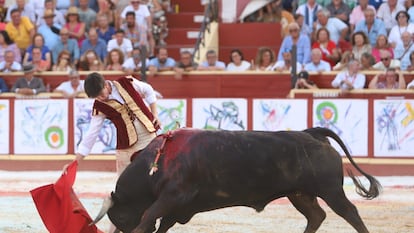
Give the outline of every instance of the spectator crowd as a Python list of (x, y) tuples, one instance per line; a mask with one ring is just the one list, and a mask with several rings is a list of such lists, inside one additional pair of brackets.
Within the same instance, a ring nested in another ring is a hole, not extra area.
[[(262, 22), (281, 23), (283, 41), (278, 52), (266, 47), (258, 48), (256, 56), (251, 62), (245, 59), (241, 50), (236, 48), (229, 53), (229, 61), (219, 61), (216, 50), (209, 50), (206, 54), (205, 61), (199, 64), (193, 61), (192, 52), (182, 51), (177, 60), (169, 56), (165, 40), (168, 35), (167, 13), (171, 11), (170, 1), (166, 0), (29, 0), (17, 0), (14, 4), (7, 7), (0, 0), (0, 72), (24, 72), (26, 78), (20, 81), (23, 87), (11, 87), (11, 91), (33, 95), (46, 89), (41, 81), (38, 88), (30, 91), (23, 89), (29, 86), (34, 72), (55, 71), (62, 71), (70, 73), (66, 86), (70, 86), (72, 90), (59, 91), (70, 97), (79, 92), (79, 76), (76, 71), (122, 71), (128, 74), (139, 72), (144, 63), (150, 76), (165, 71), (174, 71), (176, 79), (181, 79), (183, 73), (195, 70), (210, 71), (248, 71), (246, 70), (290, 72), (294, 66), (298, 74), (297, 88), (318, 88), (308, 80), (309, 72), (321, 73), (333, 70), (340, 72), (332, 82), (332, 87), (351, 90), (361, 88), (388, 88), (393, 89), (414, 88), (414, 82), (406, 84), (402, 71), (414, 71), (414, 6), (412, 0), (310, 0), (306, 1), (300, 0), (287, 1), (283, 0), (274, 0), (247, 17), (244, 22)], [(364, 70), (376, 70), (380, 73), (369, 83), (366, 83)], [(4, 81), (0, 79), (0, 90), (4, 92), (9, 90), (4, 85)], [(292, 53), (293, 46), (296, 52)]]

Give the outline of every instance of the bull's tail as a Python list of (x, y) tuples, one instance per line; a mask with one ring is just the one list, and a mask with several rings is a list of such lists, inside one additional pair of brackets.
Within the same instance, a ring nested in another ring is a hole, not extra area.
[(328, 137), (334, 139), (340, 146), (345, 153), (351, 164), (363, 175), (369, 180), (370, 186), (368, 190), (363, 186), (361, 182), (353, 173), (351, 169), (347, 169), (347, 173), (351, 178), (356, 187), (356, 192), (361, 196), (367, 199), (372, 199), (378, 196), (382, 187), (378, 180), (373, 177), (362, 170), (355, 162), (346, 147), (344, 143), (338, 135), (332, 131), (326, 128), (316, 127), (308, 129), (304, 130), (304, 131), (320, 141), (326, 142)]

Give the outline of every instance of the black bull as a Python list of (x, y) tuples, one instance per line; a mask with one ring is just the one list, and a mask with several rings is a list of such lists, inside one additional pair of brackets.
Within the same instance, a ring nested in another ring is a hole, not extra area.
[[(356, 186), (357, 193), (369, 200), (378, 196), (381, 186), (377, 180), (360, 169), (353, 160), (340, 138), (330, 130), (322, 128), (313, 128), (302, 131), (261, 132), (255, 131), (209, 131), (190, 129), (181, 129), (172, 132), (172, 137), (162, 146), (165, 137), (159, 136), (140, 152), (118, 179), (115, 192), (112, 193), (96, 222), (107, 212), (110, 219), (116, 227), (124, 232), (150, 233), (154, 231), (156, 219), (161, 219), (157, 233), (164, 233), (177, 222), (185, 224), (197, 213), (232, 206), (245, 206), (253, 208), (257, 211), (262, 211), (269, 202), (281, 197), (287, 197), (295, 207), (299, 211), (307, 218), (306, 232), (316, 232), (327, 215), (317, 202), (317, 197), (322, 198), (334, 211), (348, 222), (359, 232), (368, 232), (356, 208), (346, 197), (343, 188), (343, 171), (342, 158), (325, 137), (331, 137), (341, 146), (353, 166), (369, 180), (370, 186), (367, 190), (350, 171), (348, 171)], [(149, 171), (157, 152), (162, 147), (163, 152), (158, 162), (158, 171), (151, 176)]]

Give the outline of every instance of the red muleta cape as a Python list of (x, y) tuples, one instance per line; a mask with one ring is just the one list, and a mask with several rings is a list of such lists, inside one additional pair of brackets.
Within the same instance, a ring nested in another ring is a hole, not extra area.
[(45, 226), (50, 233), (103, 233), (95, 225), (89, 226), (89, 223), (93, 221), (74, 192), (72, 187), (74, 183), (78, 164), (75, 160), (67, 167), (67, 173), (62, 174), (60, 178), (55, 183), (39, 187), (30, 191), (39, 214)]

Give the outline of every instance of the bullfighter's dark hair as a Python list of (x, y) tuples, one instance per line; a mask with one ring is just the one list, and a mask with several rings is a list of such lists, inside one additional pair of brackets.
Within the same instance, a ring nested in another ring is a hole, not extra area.
[(95, 98), (100, 95), (100, 94), (104, 87), (105, 83), (105, 81), (101, 74), (100, 74), (96, 72), (92, 72), (94, 73), (90, 73), (85, 80), (84, 85), (84, 89), (88, 97), (93, 98)]

